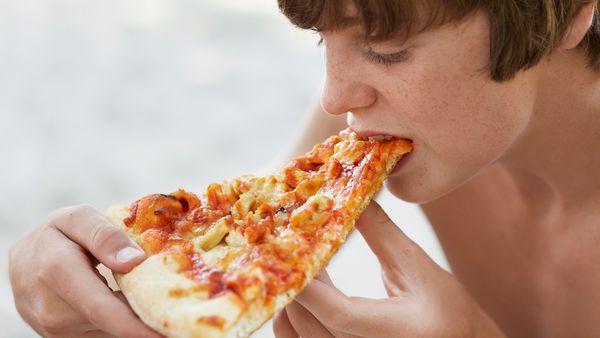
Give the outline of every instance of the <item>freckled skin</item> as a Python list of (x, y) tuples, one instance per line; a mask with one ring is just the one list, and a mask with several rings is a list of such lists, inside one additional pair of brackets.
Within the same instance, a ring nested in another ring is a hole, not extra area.
[[(415, 143), (415, 153), (411, 160), (411, 165), (389, 179), (388, 186), (396, 195), (405, 200), (423, 202), (441, 196), (470, 178), (492, 162), (512, 144), (525, 127), (531, 114), (535, 92), (535, 81), (529, 73), (520, 74), (511, 82), (499, 83), (491, 81), (487, 72), (488, 18), (481, 12), (466, 23), (424, 33), (407, 42), (402, 48), (408, 48), (409, 59), (389, 67), (366, 62), (353, 43), (350, 33), (325, 33), (327, 65), (328, 75), (322, 98), (323, 109), (332, 114), (343, 114), (349, 111), (348, 124), (357, 130), (373, 130), (412, 139)], [(374, 49), (387, 49), (375, 44)]]
[(575, 19), (569, 33), (554, 51), (529, 70), (518, 72), (514, 78), (503, 82), (492, 81), (486, 68), (489, 58), (489, 27), (486, 13), (478, 12), (460, 23), (447, 25), (419, 34), (402, 45), (389, 42), (371, 44), (372, 49), (381, 53), (393, 53), (406, 48), (408, 58), (388, 66), (367, 60), (364, 55), (365, 48), (354, 37), (360, 35), (360, 27), (321, 33), (325, 43), (327, 77), (321, 100), (322, 108), (329, 113), (347, 117), (348, 124), (358, 132), (393, 135), (412, 139), (414, 151), (400, 169), (387, 180), (387, 187), (397, 198), (419, 203), (436, 231), (454, 274), (480, 305), (509, 337), (583, 337), (600, 335), (600, 326), (597, 319), (600, 314), (600, 278), (598, 240), (600, 236), (600, 155), (600, 73), (588, 68), (584, 52), (576, 47), (586, 30), (591, 17)]

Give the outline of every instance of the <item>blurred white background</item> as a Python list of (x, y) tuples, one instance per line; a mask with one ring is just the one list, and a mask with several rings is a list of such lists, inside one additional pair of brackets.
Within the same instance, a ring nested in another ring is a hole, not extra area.
[[(0, 0), (0, 238), (0, 250), (6, 256), (11, 242), (39, 224), (49, 212), (62, 206), (87, 202), (103, 210), (113, 203), (127, 203), (147, 193), (172, 191), (180, 187), (199, 192), (210, 182), (257, 171), (261, 166), (288, 147), (302, 123), (303, 115), (316, 100), (323, 77), (322, 52), (316, 46), (317, 36), (293, 28), (279, 12), (275, 0), (90, 0), (85, 2), (73, 0)], [(384, 298), (377, 262), (358, 234), (353, 236), (328, 268), (332, 278), (345, 293)], [(384, 191), (378, 198), (401, 227), (443, 266), (447, 266), (430, 228), (417, 207), (399, 202)], [(0, 261), (0, 325), (3, 337), (36, 337), (20, 318), (14, 307), (5, 258)], [(272, 337), (270, 325), (266, 325), (252, 337)]]

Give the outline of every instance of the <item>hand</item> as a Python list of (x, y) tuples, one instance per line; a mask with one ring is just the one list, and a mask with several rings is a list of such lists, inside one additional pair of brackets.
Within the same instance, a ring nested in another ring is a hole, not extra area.
[(99, 261), (112, 270), (124, 273), (130, 270), (145, 259), (145, 254), (127, 235), (109, 223), (104, 216), (91, 206), (82, 205), (58, 210), (49, 217), (47, 223), (26, 236), (12, 246), (9, 256), (9, 271), (16, 307), (21, 316), (39, 334), (46, 337), (148, 337), (156, 338), (161, 337), (142, 322), (131, 310), (121, 294), (113, 293), (95, 267)]
[(348, 297), (335, 287), (324, 271), (308, 285), (298, 297), (276, 316), (273, 326), (277, 338), (319, 337), (503, 337), (502, 333), (455, 278), (432, 261), (423, 250), (403, 234), (401, 230), (391, 221), (379, 205), (373, 202), (365, 211), (357, 223), (357, 227), (378, 259), (381, 265), (383, 280), (389, 299), (370, 299), (358, 297)]

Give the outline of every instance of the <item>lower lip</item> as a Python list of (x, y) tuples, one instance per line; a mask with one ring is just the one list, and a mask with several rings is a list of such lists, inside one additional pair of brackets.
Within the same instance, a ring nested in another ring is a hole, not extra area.
[(401, 169), (405, 166), (407, 161), (408, 161), (412, 154), (412, 152), (411, 152), (402, 156), (402, 157), (398, 162), (394, 168), (392, 170), (390, 174), (391, 175), (395, 174), (401, 171)]

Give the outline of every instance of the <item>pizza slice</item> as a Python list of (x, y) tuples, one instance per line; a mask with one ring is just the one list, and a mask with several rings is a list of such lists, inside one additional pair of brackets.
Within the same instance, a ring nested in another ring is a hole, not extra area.
[(127, 274), (115, 274), (116, 280), (133, 309), (146, 324), (168, 337), (247, 337), (294, 298), (327, 264), (354, 226), (355, 222), (402, 155), (412, 150), (410, 142), (402, 139), (374, 140), (365, 139), (348, 129), (331, 137), (271, 176), (261, 177), (244, 176), (220, 183), (210, 184), (199, 197), (182, 189), (170, 194), (155, 194), (141, 198), (129, 207), (115, 206), (108, 211), (108, 218), (139, 243), (150, 257)]

